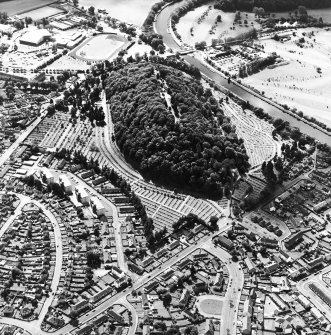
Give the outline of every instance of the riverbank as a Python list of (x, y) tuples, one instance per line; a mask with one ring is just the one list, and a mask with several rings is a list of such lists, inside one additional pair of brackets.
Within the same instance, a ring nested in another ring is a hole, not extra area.
[[(290, 123), (292, 126), (297, 127), (304, 133), (316, 139), (322, 143), (330, 143), (331, 139), (331, 135), (313, 124), (312, 124), (296, 115), (295, 116), (290, 112), (285, 110), (280, 106), (260, 95), (240, 85), (230, 82), (220, 74), (210, 69), (199, 60), (189, 55), (183, 56), (184, 60), (198, 68), (202, 74), (206, 75), (209, 78), (230, 91), (245, 101), (249, 101), (251, 105), (262, 109), (274, 118), (280, 118)], [(171, 16), (174, 11), (182, 3), (177, 3), (164, 8), (158, 15), (154, 26), (157, 33), (163, 36), (164, 43), (170, 48), (176, 51), (180, 51), (178, 44), (174, 41), (171, 33), (168, 29), (168, 24)]]

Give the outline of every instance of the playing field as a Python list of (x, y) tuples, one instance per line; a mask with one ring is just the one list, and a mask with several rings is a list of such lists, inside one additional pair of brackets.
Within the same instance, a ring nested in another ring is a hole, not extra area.
[(7, 12), (8, 15), (23, 14), (21, 13), (27, 12), (40, 7), (50, 5), (48, 4), (54, 3), (57, 1), (55, 0), (12, 0), (8, 1), (0, 2), (0, 11), (3, 12)]
[(202, 312), (212, 315), (221, 315), (223, 304), (223, 302), (215, 299), (204, 299), (200, 304), (200, 308)]
[(34, 20), (40, 20), (40, 19), (49, 17), (63, 12), (62, 10), (54, 7), (49, 6), (45, 6), (45, 7), (40, 8), (26, 12), (20, 15), (23, 17), (30, 17)]
[(71, 53), (71, 55), (79, 59), (91, 61), (99, 61), (108, 59), (115, 55), (126, 45), (127, 41), (124, 37), (115, 35), (102, 34), (93, 37), (89, 39)]

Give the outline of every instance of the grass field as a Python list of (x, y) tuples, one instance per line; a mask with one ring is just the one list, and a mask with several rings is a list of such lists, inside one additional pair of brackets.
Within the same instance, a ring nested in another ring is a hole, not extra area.
[[(302, 30), (298, 30), (295, 37), (292, 35), (290, 40), (283, 43), (270, 39), (261, 41), (267, 54), (274, 51), (288, 62), (288, 65), (283, 66), (273, 69), (267, 69), (244, 79), (245, 83), (256, 88), (262, 92), (263, 90), (266, 96), (301, 111), (307, 115), (313, 117), (329, 126), (331, 126), (331, 50), (331, 32), (321, 29), (315, 28), (313, 36), (309, 37), (308, 35), (313, 29), (309, 28)], [(303, 47), (297, 46), (296, 41), (300, 38), (306, 39)]]
[(223, 304), (223, 302), (215, 299), (204, 299), (200, 304), (201, 311), (208, 314), (213, 315), (221, 315)]
[(0, 2), (0, 11), (5, 12), (9, 15), (21, 14), (32, 10), (38, 8), (49, 5), (49, 4), (57, 2), (56, 0), (10, 0), (12, 1), (8, 1)]
[(96, 61), (105, 60), (110, 58), (118, 53), (124, 46), (128, 42), (125, 38), (120, 36), (114, 35), (101, 34), (93, 37), (84, 42), (84, 43), (73, 51), (71, 55), (79, 59), (91, 61)]
[(87, 8), (93, 6), (97, 9), (104, 9), (108, 11), (109, 15), (120, 20), (140, 26), (146, 18), (150, 9), (154, 3), (158, 2), (158, 0), (79, 0), (79, 5)]
[[(203, 13), (207, 11), (212, 2), (209, 4), (201, 6), (183, 16), (177, 25), (177, 31), (182, 38), (182, 41), (187, 44), (192, 46), (197, 42), (206, 41), (207, 45), (211, 45), (212, 39), (235, 37), (243, 33), (247, 32), (254, 27), (259, 30), (260, 25), (255, 22), (253, 13), (242, 13), (242, 20), (247, 20), (248, 22), (247, 26), (243, 25), (236, 25), (235, 30), (230, 29), (233, 25), (235, 14), (231, 12), (227, 13), (217, 9), (211, 8), (205, 18), (199, 23), (199, 19), (202, 17)], [(214, 24), (218, 15), (222, 16), (222, 22), (218, 22), (212, 34), (210, 31)]]
[(30, 17), (34, 20), (40, 20), (40, 19), (49, 17), (63, 12), (62, 10), (54, 7), (48, 6), (46, 6), (41, 8), (32, 10), (24, 13), (20, 16), (26, 17), (24, 16)]

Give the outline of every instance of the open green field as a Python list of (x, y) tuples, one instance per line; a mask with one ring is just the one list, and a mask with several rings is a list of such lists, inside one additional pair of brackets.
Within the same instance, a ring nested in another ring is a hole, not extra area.
[(7, 12), (7, 14), (11, 16), (12, 15), (21, 14), (41, 7), (46, 6), (52, 3), (56, 3), (58, 1), (54, 0), (9, 0), (11, 1), (6, 1), (0, 2), (0, 11), (3, 12)]
[(139, 26), (143, 23), (146, 18), (149, 11), (153, 4), (159, 0), (79, 0), (79, 5), (87, 8), (93, 6), (97, 9), (104, 9), (108, 11), (109, 15), (125, 22), (135, 24)]
[(221, 315), (223, 304), (223, 302), (215, 299), (206, 299), (202, 301), (201, 300), (200, 307), (202, 312), (212, 315)]

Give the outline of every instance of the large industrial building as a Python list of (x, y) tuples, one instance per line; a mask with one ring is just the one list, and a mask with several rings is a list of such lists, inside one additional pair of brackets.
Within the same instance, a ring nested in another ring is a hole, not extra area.
[(31, 46), (38, 46), (51, 39), (52, 34), (47, 30), (45, 29), (35, 29), (37, 30), (33, 30), (29, 31), (20, 38), (20, 43), (23, 44)]

